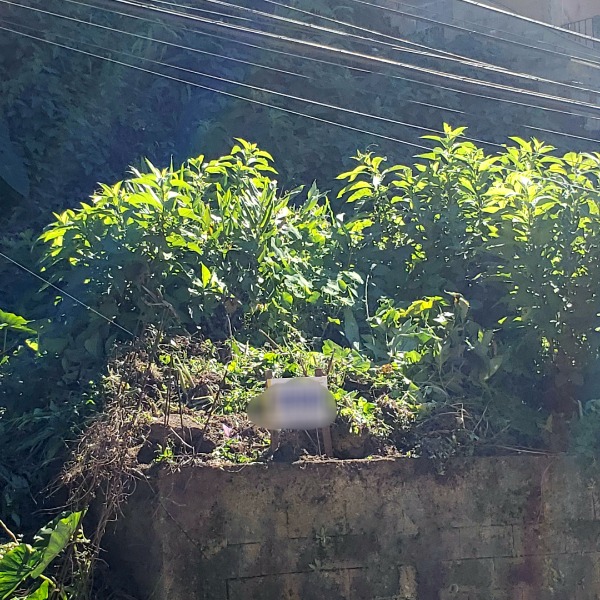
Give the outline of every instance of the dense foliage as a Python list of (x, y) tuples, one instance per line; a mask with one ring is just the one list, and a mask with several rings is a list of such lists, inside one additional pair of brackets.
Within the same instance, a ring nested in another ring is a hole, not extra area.
[(494, 359), (489, 368), (507, 376), (505, 385), (517, 384), (514, 393), (521, 396), (526, 385), (528, 402), (551, 403), (561, 399), (561, 412), (571, 413), (584, 398), (583, 386), (594, 382), (600, 341), (598, 317), (600, 306), (596, 286), (598, 279), (598, 237), (600, 221), (597, 186), (600, 164), (599, 155), (569, 153), (561, 158), (551, 155), (552, 148), (540, 142), (515, 139), (517, 145), (498, 156), (489, 156), (471, 144), (458, 142), (461, 130), (447, 130), (446, 138), (430, 137), (440, 144), (432, 152), (421, 156), (428, 161), (414, 168), (396, 167), (385, 169), (381, 157), (359, 156), (360, 167), (340, 177), (351, 181), (343, 192), (359, 211), (352, 216), (362, 229), (359, 272), (371, 272), (373, 302), (379, 296), (406, 301), (445, 291), (457, 292), (468, 298), (475, 320), (487, 331), (481, 334), (491, 343), (494, 329)]
[[(491, 156), (462, 138), (463, 130), (446, 127), (444, 136), (428, 136), (433, 148), (412, 165), (390, 165), (383, 156), (359, 152), (354, 168), (340, 175), (339, 211), (316, 186), (285, 191), (278, 187), (270, 154), (240, 138), (227, 156), (212, 160), (199, 156), (178, 167), (134, 169), (130, 178), (113, 185), (102, 185), (90, 201), (56, 215), (33, 246), (40, 276), (48, 281), (35, 296), (3, 307), (0, 317), (0, 469), (2, 515), (16, 523), (32, 507), (32, 498), (63, 466), (66, 442), (83, 435), (65, 480), (78, 483), (77, 509), (90, 499), (89, 481), (106, 481), (111, 473), (104, 460), (107, 439), (115, 440), (115, 458), (107, 462), (126, 471), (153, 418), (169, 423), (171, 410), (203, 426), (202, 460), (251, 461), (266, 457), (268, 433), (254, 429), (243, 414), (250, 399), (262, 389), (265, 370), (289, 377), (325, 369), (339, 410), (336, 431), (339, 457), (396, 454), (445, 458), (457, 453), (491, 453), (526, 447), (595, 453), (600, 300), (597, 293), (600, 221), (600, 155), (570, 153), (560, 157), (541, 141), (516, 139), (500, 153)], [(152, 448), (157, 462), (175, 462), (190, 444), (173, 438)], [(307, 440), (293, 456), (320, 451)], [(15, 245), (24, 253), (26, 237)], [(119, 479), (120, 498), (126, 486)], [(18, 309), (27, 319), (8, 311)]]
[[(355, 284), (363, 282), (355, 272), (346, 272), (350, 259), (349, 240), (343, 226), (335, 219), (327, 200), (313, 185), (304, 201), (291, 203), (300, 191), (281, 193), (269, 176), (271, 155), (241, 140), (226, 157), (206, 162), (202, 156), (177, 169), (158, 170), (149, 164), (150, 172), (111, 187), (104, 186), (102, 192), (78, 210), (66, 210), (40, 237), (48, 245), (42, 265), (52, 278), (76, 297), (85, 292), (101, 315), (85, 315), (86, 330), (69, 329), (79, 338), (62, 342), (73, 347), (59, 349), (65, 360), (77, 360), (82, 344), (93, 357), (103, 358), (111, 327), (101, 316), (116, 320), (123, 328), (139, 332), (146, 325), (163, 319), (192, 330), (196, 327), (209, 337), (227, 337), (233, 327), (251, 334), (261, 328), (285, 330), (285, 325), (315, 334), (323, 319), (318, 316), (333, 311), (338, 303), (350, 305), (356, 296)], [(72, 303), (65, 298), (65, 323), (70, 317)], [(82, 321), (80, 314), (71, 318)]]

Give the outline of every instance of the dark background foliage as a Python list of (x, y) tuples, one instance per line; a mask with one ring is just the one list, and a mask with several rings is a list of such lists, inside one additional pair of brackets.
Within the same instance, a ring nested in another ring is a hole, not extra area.
[[(203, 152), (214, 156), (226, 153), (234, 135), (254, 141), (274, 154), (284, 187), (316, 179), (331, 180), (356, 149), (376, 145), (379, 153), (405, 162), (416, 152), (412, 147), (250, 103), (3, 31), (0, 37), (0, 140), (2, 148), (0, 204), (11, 231), (46, 222), (51, 212), (75, 205), (93, 191), (97, 182), (121, 179), (127, 164), (136, 164), (143, 155), (159, 166)], [(245, 36), (148, 11), (129, 11), (130, 17), (67, 2), (24, 0), (22, 4), (82, 21), (76, 22), (15, 6), (2, 5), (3, 24), (45, 39), (168, 75), (371, 132), (416, 143), (422, 130), (395, 125), (275, 96), (160, 65), (154, 61), (365, 113), (437, 130), (444, 121), (468, 125), (471, 136), (497, 143), (504, 143), (508, 124), (511, 134), (527, 137), (532, 133), (525, 125), (585, 134), (582, 118), (452, 92), (439, 81), (426, 85), (406, 79), (419, 79), (415, 72), (380, 63), (353, 60), (311, 48), (266, 38)], [(515, 85), (512, 77), (388, 47), (391, 39), (372, 34), (398, 35), (398, 24), (391, 26), (390, 15), (355, 3), (344, 5), (333, 1), (297, 4), (302, 10), (362, 27), (361, 31), (286, 9), (276, 3), (248, 3), (249, 7), (279, 16), (346, 31), (372, 40), (346, 38), (241, 13), (258, 21), (251, 24), (266, 31), (412, 64)], [(449, 35), (444, 27), (419, 27), (410, 34), (410, 41), (509, 67), (518, 53), (520, 70), (535, 70), (536, 57), (528, 58), (526, 51), (495, 44), (459, 31)], [(591, 149), (587, 142), (546, 134), (544, 139), (561, 149)], [(182, 46), (265, 66), (269, 69), (193, 52)], [(556, 70), (568, 72), (566, 57)]]

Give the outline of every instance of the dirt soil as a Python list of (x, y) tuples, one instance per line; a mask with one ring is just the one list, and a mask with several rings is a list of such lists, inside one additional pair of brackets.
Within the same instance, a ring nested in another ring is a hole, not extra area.
[[(155, 418), (149, 423), (145, 443), (135, 449), (139, 464), (150, 464), (154, 462), (169, 462), (172, 450), (172, 460), (190, 460), (210, 463), (253, 462), (267, 460), (279, 462), (293, 462), (299, 460), (317, 460), (324, 456), (323, 440), (317, 431), (281, 431), (278, 448), (272, 453), (270, 449), (270, 435), (268, 431), (256, 427), (242, 414), (220, 415), (208, 415), (203, 411), (185, 410), (179, 413), (173, 413), (167, 418)], [(390, 456), (399, 454), (368, 433), (356, 434), (348, 431), (347, 425), (335, 423), (331, 428), (334, 454), (334, 458), (345, 459), (363, 458), (374, 455)]]

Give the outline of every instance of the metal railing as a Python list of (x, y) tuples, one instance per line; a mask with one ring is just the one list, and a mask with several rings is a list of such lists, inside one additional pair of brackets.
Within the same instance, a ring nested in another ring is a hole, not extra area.
[[(568, 23), (562, 26), (566, 29), (592, 37), (596, 38), (600, 38), (600, 15)], [(583, 39), (579, 42), (589, 47), (594, 48), (600, 48), (600, 43), (593, 40), (587, 40)]]

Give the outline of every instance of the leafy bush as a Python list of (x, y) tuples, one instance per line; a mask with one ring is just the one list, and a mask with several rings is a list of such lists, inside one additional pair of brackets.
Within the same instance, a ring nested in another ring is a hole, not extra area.
[[(157, 169), (149, 163), (150, 173), (135, 171), (133, 178), (112, 186), (104, 186), (91, 202), (57, 216), (41, 237), (46, 246), (42, 264), (50, 279), (76, 297), (84, 298), (94, 311), (93, 315), (67, 298), (60, 298), (62, 312), (59, 319), (70, 335), (42, 336), (42, 351), (61, 356), (66, 370), (76, 378), (83, 360), (102, 359), (123, 329), (138, 334), (150, 324), (174, 325), (222, 340), (236, 330), (255, 337), (261, 327), (280, 335), (298, 329), (306, 335), (319, 335), (327, 324), (327, 316), (354, 302), (361, 279), (350, 267), (351, 255), (346, 252), (348, 237), (342, 223), (334, 218), (326, 198), (313, 186), (302, 203), (291, 204), (300, 191), (281, 193), (267, 174), (274, 171), (269, 154), (240, 139), (229, 155), (216, 160), (192, 159), (180, 168)], [(120, 325), (120, 329), (110, 326), (109, 319)]]
[[(39, 331), (39, 344), (26, 344), (26, 332), (6, 331), (23, 350), (5, 360), (0, 372), (2, 512), (15, 516), (17, 503), (27, 502), (28, 486), (38, 490), (64, 459), (65, 439), (76, 438), (94, 413), (124, 393), (128, 410), (167, 415), (173, 402), (208, 423), (213, 416), (226, 419), (243, 413), (250, 398), (262, 388), (265, 369), (292, 376), (325, 368), (339, 409), (338, 427), (375, 441), (376, 450), (442, 457), (458, 452), (492, 452), (499, 447), (557, 447), (553, 438), (577, 407), (596, 397), (598, 352), (598, 239), (600, 154), (555, 156), (542, 142), (515, 139), (516, 145), (492, 157), (460, 138), (464, 130), (447, 129), (413, 167), (387, 164), (383, 157), (361, 153), (356, 168), (341, 175), (343, 211), (335, 215), (327, 197), (316, 188), (279, 191), (269, 154), (240, 139), (228, 155), (215, 160), (196, 157), (178, 168), (135, 170), (131, 178), (112, 186), (103, 185), (89, 203), (57, 215), (40, 237), (41, 273), (65, 292), (47, 287), (23, 313), (35, 315), (35, 322), (20, 325)], [(264, 431), (245, 445), (226, 436), (217, 445), (215, 457), (254, 461), (267, 439)], [(114, 357), (130, 334), (136, 339), (134, 357), (117, 374)], [(596, 418), (582, 407), (581, 443), (590, 438)], [(201, 352), (188, 351), (183, 339), (206, 346)], [(151, 344), (138, 342), (150, 331)]]
[(23, 342), (32, 349), (37, 351), (37, 341), (29, 336), (35, 336), (36, 331), (29, 326), (29, 322), (24, 318), (18, 315), (4, 311), (0, 309), (0, 335), (2, 339), (0, 343), (0, 366), (8, 362), (10, 356), (22, 349)]
[(520, 385), (545, 393), (547, 400), (563, 395), (562, 412), (572, 412), (586, 376), (592, 376), (598, 360), (600, 301), (595, 289), (599, 273), (600, 206), (597, 188), (600, 171), (600, 154), (568, 154), (561, 158), (551, 155), (553, 148), (533, 139), (530, 143), (514, 137), (517, 145), (496, 156), (488, 156), (470, 143), (458, 141), (463, 129), (446, 128), (446, 137), (426, 136), (438, 143), (414, 168), (396, 166), (385, 168), (384, 158), (359, 153), (357, 169), (339, 176), (349, 184), (339, 193), (357, 209), (348, 225), (359, 248), (355, 254), (363, 259), (357, 269), (369, 275), (369, 299), (372, 305), (381, 296), (409, 302), (426, 295), (455, 291), (469, 300), (474, 319), (486, 330), (498, 330), (494, 343), (501, 345), (502, 371)]

